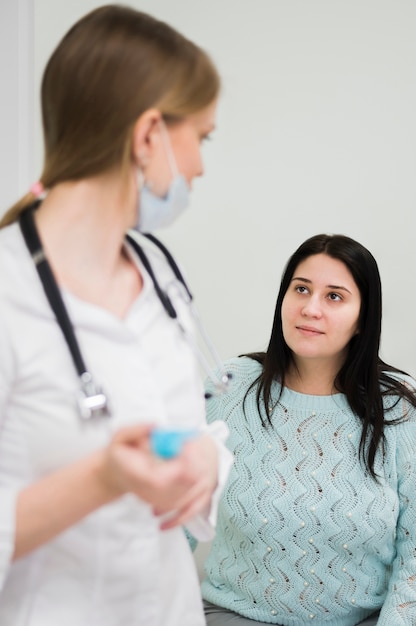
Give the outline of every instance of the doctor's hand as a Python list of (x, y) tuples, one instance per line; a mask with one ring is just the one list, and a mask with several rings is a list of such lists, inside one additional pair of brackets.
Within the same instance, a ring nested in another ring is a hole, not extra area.
[[(182, 453), (176, 458), (181, 464), (185, 473), (191, 481), (191, 486), (177, 502), (174, 513), (165, 517), (160, 526), (163, 531), (185, 523), (200, 513), (208, 513), (210, 508), (212, 495), (218, 485), (218, 450), (212, 438), (207, 435), (202, 435), (187, 442), (184, 446)], [(157, 515), (162, 515), (167, 512), (163, 507), (155, 507), (153, 512)]]
[(217, 483), (217, 448), (209, 436), (201, 436), (185, 444), (180, 455), (171, 460), (162, 461), (152, 454), (150, 447), (150, 435), (153, 425), (137, 425), (125, 428), (117, 432), (104, 452), (104, 458), (102, 470), (102, 478), (115, 497), (128, 493), (133, 493), (149, 504), (157, 515), (169, 514), (169, 519), (162, 522), (161, 529), (167, 529), (182, 524), (209, 506), (210, 499)]

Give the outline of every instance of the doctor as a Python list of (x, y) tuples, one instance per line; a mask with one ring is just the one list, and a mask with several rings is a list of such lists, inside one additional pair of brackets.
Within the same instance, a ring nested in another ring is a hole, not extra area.
[[(186, 206), (193, 178), (202, 175), (201, 144), (214, 128), (219, 77), (207, 54), (166, 24), (127, 7), (109, 5), (90, 12), (68, 31), (50, 58), (43, 76), (42, 95), (45, 159), (41, 180), (3, 217), (0, 238), (0, 619), (2, 626), (201, 626), (205, 624), (193, 560), (181, 525), (186, 525), (201, 541), (212, 538), (218, 498), (232, 459), (223, 444), (227, 428), (210, 431), (205, 424), (203, 391), (191, 345), (163, 308), (148, 272), (125, 234), (133, 226), (145, 232), (170, 224)], [(198, 432), (174, 458), (164, 461), (152, 452), (150, 435), (155, 428), (173, 426)], [(69, 346), (47, 297), (54, 284), (88, 373), (81, 381)], [(152, 249), (147, 253), (162, 289), (169, 291), (174, 276), (163, 255)], [(176, 288), (170, 295), (183, 327), (193, 330), (187, 305)], [(100, 400), (99, 410), (81, 411), (91, 401)], [(30, 252), (30, 240), (37, 250)]]

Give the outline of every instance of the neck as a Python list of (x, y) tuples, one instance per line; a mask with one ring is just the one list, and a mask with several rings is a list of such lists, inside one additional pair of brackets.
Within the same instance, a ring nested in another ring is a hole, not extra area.
[(334, 385), (335, 379), (340, 367), (339, 363), (335, 364), (333, 360), (329, 361), (323, 360), (318, 363), (314, 360), (310, 362), (306, 361), (298, 362), (294, 361), (285, 376), (285, 386), (295, 391), (310, 395), (331, 395), (338, 392)]
[(49, 193), (35, 214), (35, 220), (46, 255), (58, 284), (79, 298), (109, 310), (117, 316), (123, 318), (142, 288), (141, 277), (135, 265), (126, 257), (123, 246), (126, 230), (134, 223), (136, 199), (136, 189), (133, 183), (126, 189), (121, 176), (107, 174), (96, 178), (58, 184)]
[(111, 274), (119, 262), (125, 232), (134, 220), (125, 207), (130, 206), (122, 185), (120, 176), (107, 175), (74, 182), (67, 182), (56, 185), (50, 192), (37, 211), (35, 219), (46, 254), (59, 280), (65, 281), (66, 277), (86, 274), (103, 273)]

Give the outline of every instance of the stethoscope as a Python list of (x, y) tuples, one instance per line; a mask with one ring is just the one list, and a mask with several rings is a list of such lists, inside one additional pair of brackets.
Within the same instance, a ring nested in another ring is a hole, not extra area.
[[(81, 420), (87, 420), (99, 416), (107, 416), (111, 415), (109, 401), (101, 386), (95, 382), (85, 363), (60, 291), (43, 249), (32, 214), (42, 201), (38, 199), (21, 214), (19, 221), (22, 233), (35, 265), (48, 300), (63, 334), (80, 380), (80, 390), (77, 396), (77, 403)], [(220, 358), (199, 317), (193, 302), (193, 296), (177, 264), (168, 250), (156, 237), (148, 233), (142, 235), (161, 251), (183, 291), (183, 298), (190, 308), (196, 326), (206, 347), (207, 352), (214, 361), (216, 369), (210, 367), (208, 360), (197, 341), (181, 322), (171, 299), (166, 291), (160, 285), (148, 257), (137, 239), (138, 235), (132, 231), (126, 235), (126, 240), (140, 259), (151, 279), (157, 295), (167, 315), (175, 322), (190, 345), (201, 366), (213, 384), (214, 392), (205, 394), (205, 398), (226, 392), (232, 375), (226, 372)]]

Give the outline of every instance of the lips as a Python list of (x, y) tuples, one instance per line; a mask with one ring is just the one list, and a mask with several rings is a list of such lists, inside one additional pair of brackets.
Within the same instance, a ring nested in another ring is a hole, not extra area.
[(300, 331), (302, 334), (310, 336), (315, 335), (321, 335), (326, 334), (318, 329), (303, 325), (301, 326), (296, 326), (296, 329)]

